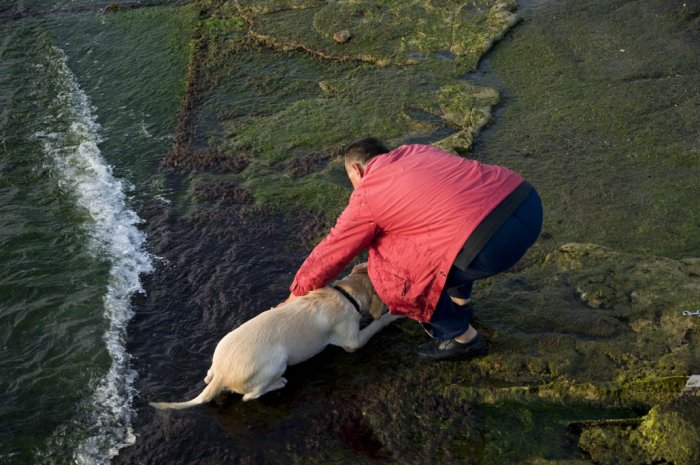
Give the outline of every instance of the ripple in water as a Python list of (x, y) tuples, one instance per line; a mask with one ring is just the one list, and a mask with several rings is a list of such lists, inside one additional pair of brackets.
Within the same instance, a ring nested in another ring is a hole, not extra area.
[[(97, 123), (88, 97), (79, 86), (75, 77), (68, 66), (66, 54), (58, 47), (51, 47), (49, 62), (56, 80), (56, 96), (48, 109), (45, 127), (51, 129), (34, 135), (42, 143), (51, 169), (61, 187), (74, 196), (76, 204), (90, 215), (86, 226), (90, 239), (89, 249), (110, 262), (109, 282), (104, 300), (104, 314), (108, 326), (103, 338), (112, 361), (109, 371), (97, 381), (94, 395), (84, 403), (82, 411), (72, 424), (62, 426), (54, 435), (48, 449), (74, 447), (73, 462), (80, 464), (106, 464), (120, 449), (136, 442), (132, 424), (135, 371), (130, 367), (130, 357), (125, 346), (126, 327), (133, 314), (130, 303), (132, 295), (143, 291), (140, 280), (140, 274), (152, 272), (152, 261), (145, 249), (146, 236), (136, 227), (142, 221), (128, 206), (123, 182), (113, 176), (111, 167), (105, 161), (98, 147), (101, 140)], [(49, 456), (45, 460), (51, 462), (59, 458)]]

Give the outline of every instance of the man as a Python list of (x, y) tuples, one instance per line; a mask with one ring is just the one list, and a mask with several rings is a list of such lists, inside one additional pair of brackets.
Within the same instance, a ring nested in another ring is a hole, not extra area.
[(290, 289), (290, 300), (326, 285), (363, 249), (369, 249), (368, 272), (377, 292), (392, 313), (420, 321), (432, 339), (418, 347), (417, 354), (427, 360), (457, 360), (487, 354), (485, 342), (470, 324), (470, 304), (473, 282), (504, 271), (513, 266), (536, 240), (542, 226), (542, 207), (538, 194), (521, 176), (505, 168), (466, 159), (428, 145), (405, 145), (390, 151), (378, 139), (366, 138), (351, 144), (345, 152), (345, 169), (354, 189), (348, 204), (329, 233), (314, 249), (298, 271)]

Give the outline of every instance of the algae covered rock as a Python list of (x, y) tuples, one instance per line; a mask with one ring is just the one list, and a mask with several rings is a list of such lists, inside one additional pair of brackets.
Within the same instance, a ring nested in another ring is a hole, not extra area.
[(657, 463), (662, 461), (671, 462), (678, 465), (700, 463), (700, 409), (700, 396), (684, 395), (668, 404), (656, 406), (645, 417), (641, 425), (631, 436), (631, 440), (644, 450), (652, 463)]
[[(438, 56), (451, 58), (456, 69), (465, 72), (473, 69), (481, 55), (513, 25), (517, 22), (518, 17), (514, 12), (516, 5), (513, 0), (480, 0), (472, 2), (423, 0), (396, 0), (380, 2), (366, 1), (285, 1), (267, 2), (264, 7), (258, 2), (240, 0), (235, 3), (240, 9), (240, 13), (249, 19), (254, 34), (260, 39), (288, 48), (301, 48), (325, 57), (344, 60), (362, 60), (382, 65), (395, 64), (403, 65), (419, 63), (428, 60), (439, 60)], [(336, 37), (337, 31), (352, 31), (352, 41), (346, 45), (347, 40), (339, 41)]]
[(692, 394), (685, 394), (667, 403), (654, 406), (648, 414), (644, 416), (640, 425), (635, 428), (631, 427), (621, 428), (604, 426), (587, 429), (582, 433), (579, 446), (590, 454), (595, 463), (603, 465), (616, 465), (627, 464), (634, 465), (664, 463), (672, 463), (676, 465), (692, 465), (700, 462), (700, 396)]
[[(622, 383), (662, 376), (686, 376), (700, 369), (696, 348), (699, 320), (683, 315), (685, 309), (700, 307), (700, 280), (679, 261), (663, 258), (620, 253), (597, 245), (570, 243), (547, 255), (541, 264), (528, 268), (516, 278), (503, 277), (485, 290), (484, 303), (477, 315), (482, 323), (495, 333), (494, 343), (502, 350), (498, 356), (504, 365), (513, 369), (503, 375), (513, 379), (524, 376), (563, 378), (575, 381), (589, 381)], [(508, 341), (501, 342), (500, 334), (508, 334)], [(537, 363), (529, 362), (535, 356)]]
[(348, 42), (352, 37), (352, 35), (351, 31), (346, 29), (347, 30), (342, 30), (337, 32), (333, 35), (333, 39), (335, 42), (340, 44)]
[(481, 440), (483, 433), (483, 422), (482, 415), (473, 403), (461, 396), (458, 389), (448, 387), (434, 393), (428, 393), (418, 389), (408, 389), (402, 380), (378, 386), (377, 395), (362, 406), (362, 418), (372, 430), (377, 439), (394, 458), (404, 463), (470, 463), (464, 453), (464, 449), (473, 449)]
[[(270, 2), (201, 0), (197, 33), (191, 44), (191, 56), (175, 145), (164, 164), (178, 171), (236, 174), (236, 181), (254, 195), (256, 201), (282, 210), (313, 208), (333, 218), (341, 211), (349, 192), (342, 165), (336, 158), (340, 148), (357, 138), (375, 134), (392, 146), (408, 143), (435, 143), (450, 151), (464, 152), (471, 146), (474, 135), (490, 120), (490, 108), (500, 100), (497, 90), (475, 86), (462, 79), (494, 42), (517, 21), (513, 0), (481, 0), (466, 3), (449, 0), (373, 1), (274, 0)], [(244, 170), (230, 170), (219, 155), (247, 160)], [(311, 155), (322, 161), (308, 170), (302, 169)], [(206, 154), (218, 154), (210, 161)]]
[(489, 87), (477, 87), (465, 81), (461, 81), (447, 84), (430, 96), (424, 99), (423, 105), (426, 110), (440, 116), (447, 123), (459, 129), (456, 133), (439, 141), (435, 145), (452, 152), (463, 153), (467, 151), (472, 144), (474, 136), (491, 120), (491, 107), (498, 103), (500, 96), (497, 90)]

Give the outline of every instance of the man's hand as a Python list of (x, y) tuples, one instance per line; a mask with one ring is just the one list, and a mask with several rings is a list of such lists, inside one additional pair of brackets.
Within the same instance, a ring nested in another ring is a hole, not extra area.
[(352, 273), (368, 273), (367, 269), (368, 265), (368, 263), (367, 262), (363, 262), (358, 264), (354, 266), (351, 272)]
[(291, 292), (287, 299), (278, 305), (279, 306), (289, 303), (298, 298), (300, 297), (298, 296), (297, 296), (292, 293)]

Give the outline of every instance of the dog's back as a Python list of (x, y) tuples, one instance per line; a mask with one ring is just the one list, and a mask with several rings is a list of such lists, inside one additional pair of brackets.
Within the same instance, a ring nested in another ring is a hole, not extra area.
[(252, 399), (271, 379), (280, 378), (288, 366), (305, 361), (322, 351), (332, 340), (333, 331), (338, 322), (350, 320), (359, 326), (360, 316), (337, 292), (323, 288), (311, 292), (307, 295), (261, 313), (229, 333), (219, 342), (214, 352), (212, 364), (207, 377), (209, 384), (197, 397), (187, 402), (175, 403), (150, 403), (153, 407), (161, 409), (181, 409), (209, 402), (225, 389), (245, 395), (244, 400)]

